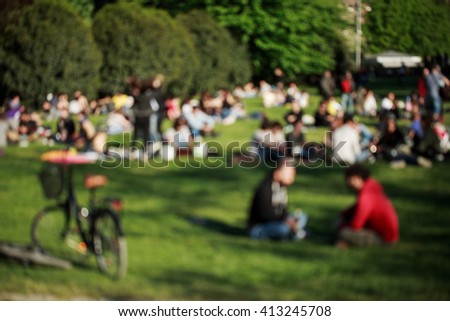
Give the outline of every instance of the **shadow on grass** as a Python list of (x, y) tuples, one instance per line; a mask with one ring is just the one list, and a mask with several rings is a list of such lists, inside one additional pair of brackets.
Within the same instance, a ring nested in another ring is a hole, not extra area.
[[(256, 285), (243, 280), (241, 282), (228, 276), (219, 276), (213, 272), (203, 271), (193, 271), (186, 269), (178, 269), (174, 270), (167, 270), (157, 278), (150, 281), (163, 287), (169, 285), (176, 288), (177, 297), (188, 298), (192, 300), (203, 300), (206, 298), (217, 300), (258, 300), (263, 298), (263, 295), (259, 295), (260, 291)], [(245, 291), (236, 291), (236, 288), (245, 289)]]
[(235, 237), (247, 237), (247, 232), (245, 228), (234, 226), (218, 220), (209, 218), (205, 218), (196, 216), (178, 216), (194, 225), (210, 230), (214, 232)]

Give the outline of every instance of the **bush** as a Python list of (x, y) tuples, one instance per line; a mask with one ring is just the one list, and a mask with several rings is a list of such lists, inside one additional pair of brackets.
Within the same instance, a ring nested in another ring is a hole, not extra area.
[(2, 23), (0, 35), (0, 82), (3, 94), (7, 96), (14, 92), (19, 92), (24, 102), (38, 105), (48, 92), (64, 92), (71, 93), (79, 89), (91, 97), (96, 95), (99, 83), (98, 74), (101, 62), (101, 58), (88, 27), (67, 4), (48, 1), (40, 1), (34, 4), (9, 12)]
[(238, 83), (242, 83), (248, 80), (251, 75), (250, 63), (246, 49), (238, 46), (227, 30), (219, 25), (205, 12), (198, 10), (194, 10), (188, 13), (178, 16), (177, 19), (193, 36), (195, 45), (202, 65), (197, 70), (193, 85), (196, 92), (200, 92), (207, 91), (212, 92), (221, 88), (230, 88)]
[(192, 35), (185, 29), (178, 22), (171, 18), (167, 12), (162, 10), (152, 10), (148, 12), (152, 19), (159, 18), (164, 24), (166, 33), (161, 36), (159, 43), (155, 41), (156, 49), (160, 54), (159, 59), (163, 68), (162, 73), (167, 75), (167, 84), (165, 89), (170, 96), (185, 96), (192, 88), (194, 79), (200, 64), (199, 56), (195, 47)]
[(230, 85), (234, 86), (239, 85), (243, 85), (249, 81), (252, 77), (252, 73), (251, 60), (249, 52), (246, 45), (240, 44), (232, 38), (233, 43), (232, 48), (232, 61), (231, 70), (229, 76), (229, 81)]
[(103, 64), (101, 70), (102, 90), (111, 93), (124, 90), (126, 79), (130, 76), (141, 78), (149, 78), (159, 74), (164, 74), (166, 82), (165, 88), (179, 94), (188, 90), (195, 69), (198, 63), (196, 59), (195, 50), (189, 35), (181, 29), (165, 11), (144, 9), (137, 4), (127, 3), (118, 3), (104, 6), (94, 17), (93, 30), (95, 39), (103, 55)]

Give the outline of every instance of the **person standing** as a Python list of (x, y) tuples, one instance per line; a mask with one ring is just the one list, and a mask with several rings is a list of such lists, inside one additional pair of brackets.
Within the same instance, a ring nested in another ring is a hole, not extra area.
[(329, 98), (334, 96), (335, 87), (336, 87), (335, 81), (332, 76), (331, 71), (327, 70), (326, 70), (323, 75), (320, 81), (320, 92), (324, 99), (328, 100)]
[(161, 128), (163, 119), (166, 117), (166, 107), (162, 91), (162, 87), (164, 80), (164, 75), (158, 74), (152, 81), (151, 85), (152, 97), (150, 101), (151, 110), (150, 121), (150, 138), (152, 142), (160, 142), (162, 137), (162, 132)]
[(430, 115), (431, 114), (434, 121), (438, 121), (440, 118), (442, 110), (442, 99), (440, 95), (440, 90), (446, 86), (450, 86), (450, 80), (443, 75), (442, 74), (438, 65), (437, 65), (432, 68), (432, 70), (429, 74), (425, 76), (425, 82), (427, 90), (426, 98), (430, 111)]
[(353, 97), (355, 85), (351, 72), (347, 71), (342, 79), (340, 83), (341, 87), (342, 96), (341, 105), (345, 111), (349, 113), (353, 113), (354, 112), (354, 108)]
[(150, 116), (152, 112), (150, 102), (152, 98), (151, 84), (147, 80), (147, 82), (143, 81), (141, 89), (138, 94), (135, 98), (135, 102), (133, 107), (134, 119), (134, 131), (133, 138), (132, 147), (136, 147), (137, 142), (140, 138), (143, 140), (144, 152), (146, 155), (147, 151), (147, 147), (150, 140)]
[(417, 91), (419, 98), (425, 99), (425, 98), (427, 94), (426, 77), (429, 75), (429, 69), (427, 68), (423, 68), (421, 77), (419, 77), (417, 84)]
[(276, 67), (274, 70), (274, 83), (277, 89), (278, 88), (282, 89), (284, 88), (285, 76), (284, 72), (280, 67)]

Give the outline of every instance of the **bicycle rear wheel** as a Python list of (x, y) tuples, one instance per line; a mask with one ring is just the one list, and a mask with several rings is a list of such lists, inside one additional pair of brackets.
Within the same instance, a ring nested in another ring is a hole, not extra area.
[(93, 242), (94, 246), (94, 250), (96, 254), (98, 266), (101, 271), (113, 278), (118, 279), (122, 277), (126, 274), (127, 266), (127, 246), (125, 237), (121, 227), (118, 215), (110, 209), (104, 209), (98, 214), (94, 220)]
[(77, 227), (70, 228), (69, 218), (61, 206), (52, 206), (43, 209), (37, 213), (32, 222), (31, 229), (31, 238), (33, 248), (62, 259), (69, 260), (75, 263), (82, 263), (86, 258), (88, 253), (86, 243), (82, 240)]

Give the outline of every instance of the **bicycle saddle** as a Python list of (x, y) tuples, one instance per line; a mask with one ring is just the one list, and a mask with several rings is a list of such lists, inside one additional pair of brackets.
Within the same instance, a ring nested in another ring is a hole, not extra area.
[(106, 176), (102, 175), (87, 175), (84, 180), (84, 186), (89, 190), (98, 188), (104, 186), (108, 183), (108, 180)]

